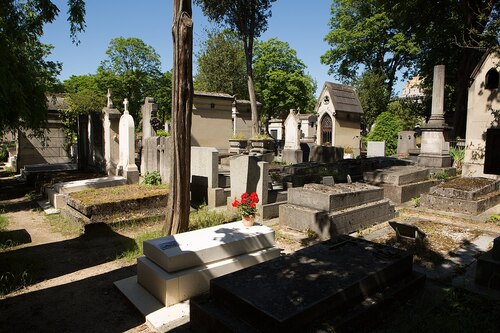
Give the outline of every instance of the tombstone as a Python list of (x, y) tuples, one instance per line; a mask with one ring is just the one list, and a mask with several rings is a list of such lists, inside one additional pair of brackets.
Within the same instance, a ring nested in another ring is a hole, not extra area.
[(104, 153), (104, 162), (107, 176), (115, 176), (117, 167), (119, 162), (119, 122), (121, 114), (117, 109), (113, 108), (113, 104), (111, 99), (112, 95), (111, 89), (108, 89), (107, 99), (108, 97), (107, 106), (102, 110), (103, 118), (103, 131)]
[(117, 174), (125, 177), (129, 183), (137, 183), (139, 180), (139, 172), (135, 162), (135, 128), (134, 121), (128, 110), (128, 98), (123, 101), (124, 107), (124, 114), (120, 117), (119, 128), (119, 163), (117, 167)]
[(259, 205), (266, 204), (268, 199), (268, 193), (269, 175), (268, 173), (269, 163), (261, 161), (257, 156), (241, 156), (230, 161), (231, 194), (231, 196), (228, 200), (228, 202), (240, 197), (242, 193), (247, 192), (247, 193), (256, 192), (259, 197)]
[(208, 191), (218, 187), (218, 153), (217, 149), (210, 147), (191, 147), (191, 198), (196, 201), (208, 203)]
[(385, 141), (368, 141), (367, 148), (367, 157), (381, 157), (385, 156)]
[(407, 156), (409, 155), (409, 151), (416, 148), (415, 139), (415, 132), (413, 131), (402, 131), (398, 133), (398, 137), (397, 152), (398, 156)]
[(422, 133), (421, 150), (418, 159), (417, 165), (431, 167), (450, 167), (452, 163), (449, 153), (449, 142), (445, 141), (444, 131), (449, 129), (444, 120), (444, 115), (443, 111), (444, 99), (445, 65), (436, 65), (434, 68), (432, 106), (430, 119), (426, 125), (422, 126)]
[(145, 153), (145, 147), (147, 143), (147, 139), (155, 135), (155, 131), (151, 123), (152, 118), (154, 113), (156, 113), (158, 107), (156, 103), (154, 103), (154, 99), (151, 97), (146, 97), (144, 103), (141, 108), (142, 120), (142, 142), (141, 165), (141, 171), (142, 177), (149, 171), (147, 165), (147, 153)]
[(291, 108), (288, 116), (285, 121), (285, 143), (283, 151), (282, 150), (283, 159), (285, 162), (293, 164), (301, 163), (303, 160), (303, 156), (302, 151), (300, 148), (300, 138), (301, 134), (300, 127), (300, 120), (297, 113)]

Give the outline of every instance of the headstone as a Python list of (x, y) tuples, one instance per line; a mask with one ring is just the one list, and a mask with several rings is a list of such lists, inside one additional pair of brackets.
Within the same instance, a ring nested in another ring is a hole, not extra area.
[(284, 123), (285, 129), (285, 142), (283, 152), (282, 150), (283, 159), (285, 162), (293, 164), (301, 163), (303, 160), (303, 156), (302, 152), (300, 148), (300, 138), (301, 134), (300, 127), (300, 120), (298, 114), (295, 110), (291, 109), (289, 114), (286, 119)]
[(129, 183), (137, 183), (139, 180), (139, 172), (135, 162), (135, 128), (134, 121), (128, 110), (129, 103), (127, 98), (123, 101), (124, 107), (124, 114), (120, 117), (119, 128), (119, 163), (117, 167), (117, 174), (125, 177)]
[(381, 157), (385, 156), (385, 142), (383, 141), (368, 141), (367, 148), (367, 157)]
[(154, 103), (154, 99), (151, 97), (146, 97), (144, 103), (141, 108), (142, 120), (142, 142), (141, 165), (141, 174), (144, 176), (146, 173), (151, 171), (148, 167), (148, 162), (149, 154), (144, 150), (147, 144), (147, 140), (151, 137), (155, 135), (154, 129), (151, 123), (152, 114), (156, 112), (157, 108), (157, 104)]
[(256, 156), (241, 156), (230, 161), (231, 194), (229, 201), (231, 201), (235, 198), (239, 198), (243, 192), (249, 193), (256, 192), (259, 197), (259, 205), (267, 204), (268, 198), (269, 174), (269, 163), (261, 160)]
[(434, 67), (432, 107), (431, 116), (427, 124), (422, 127), (422, 131), (421, 150), (418, 159), (418, 164), (422, 166), (435, 167), (450, 167), (452, 162), (449, 153), (449, 142), (445, 141), (444, 131), (448, 128), (444, 120), (443, 110), (444, 106), (444, 89), (445, 69), (445, 65), (438, 65)]
[(113, 104), (111, 99), (112, 95), (111, 89), (108, 89), (107, 99), (107, 106), (102, 110), (103, 118), (103, 127), (104, 157), (104, 161), (107, 175), (112, 176), (116, 175), (116, 172), (119, 161), (119, 122), (121, 114), (117, 109), (113, 108)]
[(403, 131), (398, 133), (398, 139), (397, 152), (398, 156), (408, 156), (409, 154), (409, 150), (414, 149), (416, 148), (415, 141), (415, 132), (413, 131)]

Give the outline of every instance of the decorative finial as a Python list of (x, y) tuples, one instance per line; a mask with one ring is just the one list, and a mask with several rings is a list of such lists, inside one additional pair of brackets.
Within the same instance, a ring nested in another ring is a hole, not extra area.
[(108, 89), (107, 98), (107, 107), (110, 108), (113, 106), (112, 97), (112, 91), (109, 87)]
[(124, 113), (128, 114), (129, 113), (128, 108), (129, 103), (127, 98), (125, 98), (123, 103), (124, 105)]

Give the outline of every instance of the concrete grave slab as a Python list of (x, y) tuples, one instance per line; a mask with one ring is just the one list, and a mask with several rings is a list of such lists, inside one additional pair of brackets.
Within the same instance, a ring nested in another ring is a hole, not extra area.
[(412, 255), (407, 252), (347, 236), (342, 236), (330, 241), (325, 242), (300, 250), (289, 256), (282, 257), (212, 280), (210, 290), (210, 299), (202, 298), (191, 299), (191, 311), (190, 316), (191, 328), (194, 332), (211, 331), (239, 332), (237, 322), (245, 322), (245, 332), (305, 332), (326, 318), (330, 319), (336, 315), (349, 314), (349, 309), (371, 295), (404, 281), (406, 288), (420, 289), (426, 277), (412, 272)]
[(87, 189), (92, 188), (100, 188), (109, 187), (127, 184), (127, 179), (123, 177), (119, 176), (109, 176), (107, 177), (101, 177), (97, 178), (58, 183), (54, 185), (54, 189), (56, 192), (65, 194), (77, 192)]
[(244, 227), (240, 220), (236, 222), (230, 223), (217, 226), (150, 240), (144, 242), (144, 255), (164, 270), (170, 273), (208, 263), (228, 258), (242, 254), (274, 246), (275, 242), (274, 235), (274, 230), (266, 226), (260, 225), (255, 225), (249, 228)]

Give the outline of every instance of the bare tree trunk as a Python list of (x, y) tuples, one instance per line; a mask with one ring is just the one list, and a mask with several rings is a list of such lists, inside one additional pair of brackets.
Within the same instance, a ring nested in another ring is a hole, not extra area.
[(191, 0), (174, 0), (174, 14), (172, 30), (174, 55), (173, 60), (172, 91), (172, 127), (173, 149), (173, 163), (167, 207), (167, 216), (163, 230), (164, 234), (174, 234), (187, 231), (189, 222), (190, 202), (190, 160), (191, 130), (193, 88), (192, 69), (193, 28)]
[(252, 125), (252, 136), (254, 136), (258, 135), (260, 131), (259, 126), (259, 119), (258, 114), (256, 97), (253, 78), (253, 75), (248, 75), (248, 88), (250, 101), (251, 105)]

